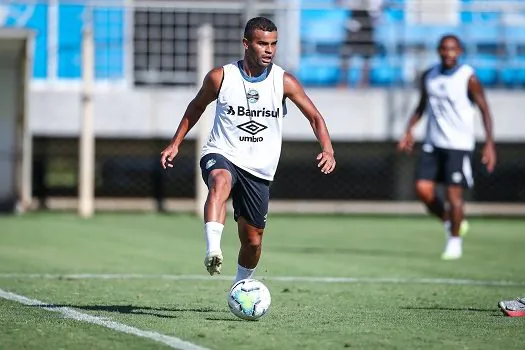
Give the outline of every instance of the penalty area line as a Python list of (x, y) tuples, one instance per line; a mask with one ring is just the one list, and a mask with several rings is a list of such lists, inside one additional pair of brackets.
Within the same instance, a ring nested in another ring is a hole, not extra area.
[[(264, 281), (295, 282), (320, 283), (359, 283), (382, 284), (425, 284), (448, 285), (491, 286), (525, 287), (525, 282), (497, 280), (485, 280), (442, 278), (412, 278), (390, 277), (350, 277), (296, 276), (266, 276), (262, 275), (255, 278)], [(163, 274), (105, 274), (89, 273), (67, 274), (27, 273), (0, 273), (0, 278), (9, 279), (13, 278), (26, 279), (43, 279), (86, 280), (92, 279), (97, 280), (152, 280), (157, 279), (162, 280), (185, 281), (211, 281), (224, 280), (233, 281), (234, 276), (230, 276), (220, 275), (211, 277), (207, 275), (185, 275)]]
[(152, 340), (166, 345), (174, 349), (185, 350), (207, 350), (207, 349), (181, 339), (176, 337), (170, 336), (152, 331), (143, 330), (117, 322), (111, 320), (106, 318), (94, 316), (77, 311), (69, 307), (61, 307), (30, 298), (0, 289), (0, 298), (20, 303), (24, 305), (35, 306), (45, 310), (62, 314), (63, 317), (87, 323), (99, 325), (119, 332), (125, 333)]

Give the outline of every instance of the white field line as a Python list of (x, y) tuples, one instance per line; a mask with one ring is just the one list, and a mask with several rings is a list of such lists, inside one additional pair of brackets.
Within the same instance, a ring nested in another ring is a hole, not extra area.
[[(385, 284), (427, 284), (450, 285), (497, 286), (525, 287), (525, 281), (482, 280), (464, 279), (440, 278), (418, 278), (376, 277), (319, 277), (297, 276), (258, 276), (257, 278), (261, 280), (273, 281), (290, 282), (329, 283), (362, 283)], [(206, 281), (226, 280), (233, 281), (234, 277), (221, 275), (212, 277), (205, 275), (182, 275), (160, 274), (98, 274), (94, 273), (66, 274), (12, 273), (0, 273), (0, 279), (60, 279), (81, 280), (88, 279), (111, 280), (150, 280), (154, 279), (167, 280), (189, 281), (193, 280)]]
[(143, 330), (110, 320), (106, 318), (94, 316), (80, 312), (68, 307), (58, 307), (35, 299), (31, 299), (22, 295), (16, 294), (0, 289), (0, 298), (17, 302), (25, 305), (36, 306), (44, 310), (60, 313), (65, 317), (79, 321), (99, 325), (114, 330), (153, 340), (164, 344), (172, 348), (182, 350), (205, 350), (207, 349), (191, 343), (178, 338), (151, 331), (147, 331)]

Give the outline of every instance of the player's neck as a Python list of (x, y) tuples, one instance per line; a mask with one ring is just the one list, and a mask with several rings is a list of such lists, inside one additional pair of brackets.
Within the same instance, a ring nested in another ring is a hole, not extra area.
[(449, 67), (444, 66), (446, 65), (441, 64), (440, 70), (441, 72), (441, 74), (450, 75), (448, 74), (453, 74), (459, 68), (461, 64), (458, 61), (457, 63)]
[(266, 72), (266, 67), (259, 67), (252, 65), (250, 65), (248, 60), (245, 57), (242, 61), (242, 68), (244, 72), (248, 77), (252, 77), (254, 78), (259, 77)]

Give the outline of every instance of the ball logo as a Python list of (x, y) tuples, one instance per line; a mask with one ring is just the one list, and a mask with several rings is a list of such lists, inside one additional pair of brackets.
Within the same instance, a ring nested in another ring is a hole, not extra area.
[(247, 99), (249, 103), (256, 103), (259, 99), (259, 94), (256, 90), (252, 89), (250, 89), (246, 94)]

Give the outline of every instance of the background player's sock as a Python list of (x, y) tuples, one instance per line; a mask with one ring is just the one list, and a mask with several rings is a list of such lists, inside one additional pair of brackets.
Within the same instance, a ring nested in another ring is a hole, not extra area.
[(244, 267), (238, 264), (237, 271), (234, 283), (235, 283), (243, 279), (247, 279), (252, 278), (253, 274), (254, 275), (256, 268), (251, 269), (247, 268)]
[(208, 254), (215, 251), (221, 251), (220, 244), (221, 242), (222, 232), (224, 228), (224, 225), (218, 222), (207, 222), (204, 229), (205, 233), (206, 245), (206, 253)]
[(451, 221), (449, 220), (444, 221), (443, 223), (447, 237), (450, 237), (451, 235)]

